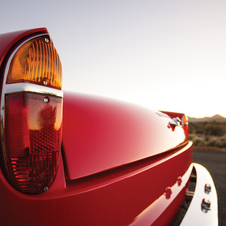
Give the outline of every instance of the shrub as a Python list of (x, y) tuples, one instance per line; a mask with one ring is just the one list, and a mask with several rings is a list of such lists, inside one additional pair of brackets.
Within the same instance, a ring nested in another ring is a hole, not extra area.
[(192, 122), (194, 123), (189, 123), (189, 131), (190, 135), (189, 137), (193, 142), (194, 146), (209, 146), (213, 147), (226, 148), (226, 123), (208, 122)]

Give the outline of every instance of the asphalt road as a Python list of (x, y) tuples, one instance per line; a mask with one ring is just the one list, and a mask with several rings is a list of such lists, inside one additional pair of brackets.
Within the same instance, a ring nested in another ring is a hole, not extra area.
[(209, 171), (214, 181), (218, 196), (218, 200), (219, 210), (218, 208), (219, 214), (219, 225), (222, 226), (226, 226), (226, 153), (225, 151), (211, 150), (207, 150), (203, 149), (199, 150), (200, 149), (194, 149), (193, 156), (193, 161), (202, 165)]

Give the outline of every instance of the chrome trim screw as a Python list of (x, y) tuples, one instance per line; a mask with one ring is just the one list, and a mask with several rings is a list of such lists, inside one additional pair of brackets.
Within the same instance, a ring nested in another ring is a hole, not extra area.
[(211, 185), (209, 184), (205, 184), (204, 190), (206, 194), (209, 194), (211, 191)]
[(45, 97), (44, 100), (45, 103), (49, 103), (50, 102), (50, 98), (49, 97)]
[(210, 200), (209, 200), (205, 198), (202, 200), (201, 206), (201, 210), (205, 213), (206, 213), (210, 210), (211, 210), (210, 206), (211, 208), (211, 204)]

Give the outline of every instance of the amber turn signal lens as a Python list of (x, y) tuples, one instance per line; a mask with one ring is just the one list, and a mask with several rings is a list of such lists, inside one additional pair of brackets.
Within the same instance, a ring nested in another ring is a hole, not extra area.
[(182, 119), (182, 125), (188, 124), (188, 118), (185, 114)]
[(62, 71), (60, 59), (58, 54), (55, 48), (48, 38), (43, 36), (31, 40), (22, 45), (17, 51), (12, 59), (7, 76), (6, 82), (7, 84), (24, 82), (28, 83), (32, 83), (36, 84), (50, 87), (55, 88), (60, 90), (62, 86)]

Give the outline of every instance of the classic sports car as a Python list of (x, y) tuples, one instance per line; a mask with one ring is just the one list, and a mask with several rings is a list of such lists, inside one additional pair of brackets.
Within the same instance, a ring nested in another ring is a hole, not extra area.
[(60, 59), (46, 28), (42, 28), (4, 34), (0, 35), (1, 114), (0, 186), (0, 225), (26, 225), (99, 225), (130, 225), (134, 226), (157, 225), (218, 225), (217, 198), (215, 186), (207, 170), (200, 165), (192, 163), (192, 144), (188, 137), (188, 121), (185, 114), (152, 110), (125, 103), (85, 95), (62, 92), (62, 76)]

